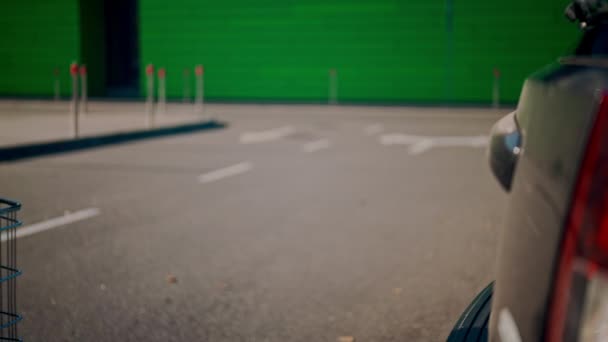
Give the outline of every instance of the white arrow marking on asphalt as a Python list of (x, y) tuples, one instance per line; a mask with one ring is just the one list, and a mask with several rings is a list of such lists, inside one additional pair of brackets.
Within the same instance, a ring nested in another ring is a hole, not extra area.
[(217, 170), (207, 173), (203, 174), (198, 177), (199, 182), (204, 183), (208, 183), (219, 180), (229, 177), (244, 173), (251, 170), (254, 166), (249, 162), (243, 162), (238, 164)]
[(423, 136), (407, 135), (403, 134), (385, 134), (380, 137), (380, 143), (387, 146), (394, 145), (410, 145), (418, 142), (427, 138)]
[(413, 155), (417, 155), (425, 152), (434, 147), (483, 147), (487, 145), (488, 141), (488, 136), (424, 136), (401, 134), (384, 134), (379, 139), (380, 143), (387, 146), (396, 145), (405, 145), (409, 146), (408, 152)]
[(434, 141), (430, 139), (424, 139), (411, 145), (410, 146), (408, 150), (409, 154), (415, 155), (420, 154), (432, 148), (434, 144)]
[(324, 149), (328, 148), (331, 144), (329, 140), (325, 139), (321, 139), (319, 140), (314, 141), (304, 144), (302, 147), (302, 151), (306, 153), (310, 153), (318, 151)]
[[(73, 223), (97, 216), (102, 212), (97, 208), (89, 208), (71, 213), (66, 213), (65, 215), (44, 221), (17, 229), (17, 238), (19, 238), (35, 234), (48, 230)], [(2, 234), (2, 241), (6, 241), (6, 234)]]
[(256, 132), (247, 132), (243, 133), (240, 137), (240, 142), (244, 144), (258, 143), (271, 141), (280, 139), (289, 135), (293, 134), (296, 130), (291, 126), (285, 126), (269, 130)]
[(383, 125), (381, 124), (374, 124), (367, 126), (364, 131), (366, 135), (370, 136), (375, 135), (381, 133), (384, 129)]

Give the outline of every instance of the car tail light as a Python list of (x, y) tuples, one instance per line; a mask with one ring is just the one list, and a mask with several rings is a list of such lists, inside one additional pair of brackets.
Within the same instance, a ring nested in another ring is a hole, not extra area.
[(551, 342), (558, 341), (608, 341), (608, 93), (604, 93), (601, 100), (598, 113), (592, 128), (574, 192), (569, 215), (566, 224), (551, 302), (546, 327), (546, 340)]

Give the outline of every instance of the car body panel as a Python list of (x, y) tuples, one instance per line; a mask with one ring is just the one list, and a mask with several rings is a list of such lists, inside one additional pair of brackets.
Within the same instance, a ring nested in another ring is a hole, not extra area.
[(517, 120), (520, 126), (522, 145), (513, 180), (508, 211), (500, 240), (496, 283), (494, 289), (490, 327), (490, 341), (499, 341), (496, 313), (507, 308), (512, 314), (523, 341), (538, 341), (544, 337), (544, 330), (549, 299), (552, 293), (555, 268), (562, 239), (564, 224), (569, 211), (571, 194), (577, 178), (580, 162), (584, 153), (589, 132), (598, 108), (601, 89), (608, 89), (608, 69), (582, 65), (555, 64), (544, 69), (529, 78), (524, 85), (517, 110)]

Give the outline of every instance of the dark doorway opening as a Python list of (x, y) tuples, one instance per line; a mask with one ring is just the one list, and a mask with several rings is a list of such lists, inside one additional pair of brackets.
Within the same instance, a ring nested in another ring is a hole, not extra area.
[(112, 97), (135, 97), (139, 96), (139, 56), (137, 0), (104, 0), (105, 52), (105, 81), (106, 95)]

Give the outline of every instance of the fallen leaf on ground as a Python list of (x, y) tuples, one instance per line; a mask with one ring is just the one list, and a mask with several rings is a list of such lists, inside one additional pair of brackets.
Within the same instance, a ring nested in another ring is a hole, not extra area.
[(228, 286), (228, 284), (224, 282), (218, 282), (217, 285), (218, 288), (224, 290), (222, 289), (226, 289)]
[(171, 274), (167, 275), (167, 281), (169, 284), (173, 284), (177, 283), (177, 277), (174, 275)]
[(341, 336), (338, 338), (338, 342), (355, 342), (355, 338), (352, 336)]

